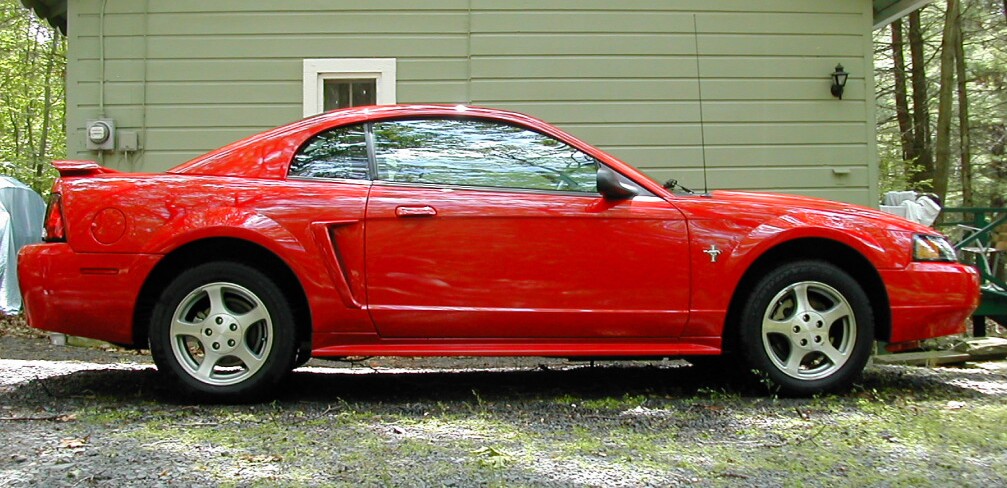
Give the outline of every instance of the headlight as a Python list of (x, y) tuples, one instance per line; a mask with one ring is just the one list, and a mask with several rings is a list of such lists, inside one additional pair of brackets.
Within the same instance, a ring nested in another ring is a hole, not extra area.
[(914, 261), (940, 261), (953, 262), (957, 261), (957, 257), (953, 248), (945, 238), (940, 236), (926, 235), (914, 235), (913, 254)]

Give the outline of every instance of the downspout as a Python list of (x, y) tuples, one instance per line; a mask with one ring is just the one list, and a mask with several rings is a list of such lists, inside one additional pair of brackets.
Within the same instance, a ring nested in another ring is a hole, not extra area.
[[(138, 139), (137, 158), (133, 166), (139, 166), (145, 157), (145, 141), (147, 133), (147, 90), (148, 76), (149, 54), (149, 0), (144, 0), (143, 20), (143, 64), (142, 83), (141, 130)], [(135, 171), (138, 168), (130, 168)]]
[(105, 40), (104, 36), (105, 20), (105, 15), (107, 0), (103, 0), (100, 8), (99, 17), (99, 75), (99, 118), (105, 118), (105, 79), (106, 75), (105, 70)]
[[(105, 69), (105, 40), (104, 36), (105, 20), (104, 21), (107, 0), (102, 0), (99, 15), (99, 107), (99, 118), (105, 118), (105, 80), (106, 76)], [(98, 150), (98, 163), (104, 167), (104, 151)]]

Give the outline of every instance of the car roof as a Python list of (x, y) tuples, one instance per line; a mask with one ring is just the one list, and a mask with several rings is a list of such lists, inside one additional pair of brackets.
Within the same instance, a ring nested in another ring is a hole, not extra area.
[[(525, 126), (549, 134), (556, 135), (557, 130), (545, 122), (530, 116), (512, 111), (465, 105), (431, 104), (400, 104), (396, 105), (375, 105), (338, 109), (312, 116), (253, 135), (212, 151), (168, 170), (171, 174), (195, 174), (271, 178), (281, 177), (271, 165), (264, 164), (269, 155), (263, 154), (269, 141), (300, 141), (322, 130), (341, 125), (370, 122), (387, 119), (417, 117), (471, 117), (488, 119)], [(572, 136), (563, 134), (568, 139)]]

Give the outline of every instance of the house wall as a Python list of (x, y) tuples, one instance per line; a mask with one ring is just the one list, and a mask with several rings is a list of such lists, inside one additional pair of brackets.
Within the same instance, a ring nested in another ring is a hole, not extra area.
[[(115, 119), (120, 129), (140, 131), (145, 151), (138, 154), (106, 153), (104, 163), (122, 169), (160, 171), (257, 131), (298, 119), (302, 110), (302, 60), (306, 58), (397, 58), (398, 102), (468, 103), (516, 110), (543, 118), (647, 171), (657, 179), (676, 178), (686, 186), (702, 188), (704, 151), (710, 188), (759, 189), (798, 193), (872, 205), (877, 202), (877, 170), (874, 126), (872, 65), (872, 1), (864, 0), (809, 1), (805, 0), (637, 0), (629, 3), (606, 0), (377, 0), (359, 3), (342, 0), (171, 0), (107, 0), (105, 15), (105, 115)], [(93, 160), (98, 154), (84, 150), (84, 121), (100, 114), (99, 12), (101, 0), (77, 0), (69, 3), (68, 131), (70, 155)], [(829, 75), (840, 62), (851, 75), (843, 101), (831, 97)]]

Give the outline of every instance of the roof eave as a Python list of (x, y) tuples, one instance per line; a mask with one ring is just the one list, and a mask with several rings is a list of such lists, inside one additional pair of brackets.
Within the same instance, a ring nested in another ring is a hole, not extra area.
[[(886, 26), (895, 20), (932, 2), (932, 0), (873, 0), (874, 29), (878, 29)], [(24, 6), (33, 10), (40, 18), (44, 19), (51, 25), (65, 34), (67, 33), (67, 6), (68, 0), (20, 0)]]
[(20, 0), (25, 7), (33, 10), (38, 17), (45, 20), (53, 27), (57, 29), (65, 35), (67, 32), (67, 0)]
[(925, 6), (934, 0), (874, 0), (874, 29), (879, 29), (885, 27), (894, 21), (903, 17)]

